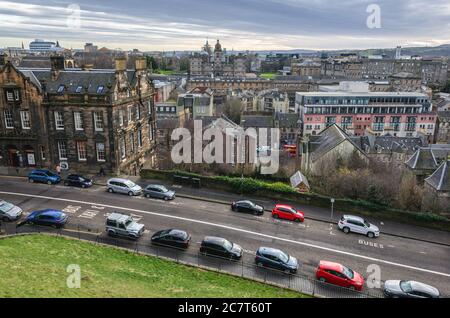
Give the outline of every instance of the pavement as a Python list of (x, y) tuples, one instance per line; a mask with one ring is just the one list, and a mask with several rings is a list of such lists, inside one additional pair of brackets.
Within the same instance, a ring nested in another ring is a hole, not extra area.
[[(450, 295), (450, 250), (448, 233), (439, 231), (420, 229), (424, 232), (433, 232), (426, 238), (433, 238), (437, 243), (420, 239), (420, 232), (414, 233), (417, 228), (404, 225), (395, 228), (395, 224), (388, 224), (396, 232), (413, 233), (418, 239), (401, 237), (384, 234), (384, 226), (380, 238), (372, 239), (355, 234), (347, 235), (338, 230), (335, 224), (309, 218), (302, 224), (274, 220), (268, 212), (259, 217), (231, 212), (228, 204), (215, 202), (216, 198), (229, 202), (239, 197), (206, 189), (175, 188), (179, 197), (170, 202), (107, 193), (104, 186), (97, 185), (90, 189), (69, 188), (62, 185), (51, 186), (43, 184), (31, 184), (22, 178), (0, 177), (0, 198), (18, 205), (27, 213), (37, 209), (50, 208), (62, 210), (70, 215), (69, 227), (86, 229), (90, 232), (99, 233), (104, 231), (105, 215), (115, 211), (131, 214), (140, 222), (146, 225), (147, 232), (140, 241), (145, 245), (149, 242), (151, 235), (158, 230), (170, 228), (179, 228), (187, 231), (192, 235), (193, 243), (189, 250), (192, 255), (198, 252), (199, 243), (206, 236), (212, 235), (224, 237), (242, 246), (246, 253), (244, 257), (247, 263), (252, 263), (255, 251), (261, 246), (265, 246), (278, 248), (298, 258), (301, 263), (301, 275), (314, 279), (315, 269), (320, 260), (334, 261), (344, 264), (368, 278), (379, 267), (382, 282), (389, 279), (416, 280), (434, 285), (445, 295)], [(315, 215), (320, 216), (322, 212), (311, 207), (305, 207), (306, 216)], [(269, 207), (272, 201), (259, 198), (265, 206)], [(201, 195), (204, 199), (188, 197), (194, 194)], [(135, 180), (140, 183), (149, 181)], [(101, 180), (95, 182), (102, 184)]]

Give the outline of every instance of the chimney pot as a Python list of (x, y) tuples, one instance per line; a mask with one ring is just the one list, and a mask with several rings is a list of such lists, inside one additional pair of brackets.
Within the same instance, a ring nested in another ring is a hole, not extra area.
[(127, 59), (124, 57), (119, 57), (115, 59), (115, 68), (117, 72), (125, 72), (127, 68)]

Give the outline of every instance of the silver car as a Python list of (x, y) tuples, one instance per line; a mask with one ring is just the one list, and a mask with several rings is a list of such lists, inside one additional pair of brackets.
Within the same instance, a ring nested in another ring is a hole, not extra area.
[(145, 230), (145, 226), (134, 221), (132, 217), (128, 215), (117, 213), (112, 213), (107, 217), (106, 224), (106, 230), (109, 236), (120, 236), (129, 238), (137, 240), (143, 235)]
[(175, 192), (170, 190), (165, 187), (161, 185), (149, 185), (144, 189), (144, 193), (145, 197), (149, 198), (153, 198), (162, 199), (166, 201), (175, 199)]
[(7, 222), (15, 221), (19, 219), (21, 217), (22, 213), (23, 212), (21, 208), (10, 203), (2, 200), (0, 200), (0, 220)]
[(133, 182), (129, 180), (125, 179), (114, 178), (107, 181), (107, 191), (110, 193), (114, 193), (127, 194), (130, 196), (137, 196), (141, 195), (143, 191), (141, 187)]
[(384, 295), (388, 298), (439, 298), (440, 296), (439, 290), (436, 289), (436, 288), (423, 283), (412, 281), (389, 280), (385, 282), (384, 287)]
[(379, 237), (380, 231), (378, 227), (368, 222), (360, 217), (348, 215), (343, 215), (338, 224), (339, 229), (343, 231), (344, 233), (348, 234), (352, 232), (365, 235), (370, 238)]

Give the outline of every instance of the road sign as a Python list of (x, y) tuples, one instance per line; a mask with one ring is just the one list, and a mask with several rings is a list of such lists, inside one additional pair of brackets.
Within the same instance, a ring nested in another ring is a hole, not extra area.
[(69, 167), (68, 162), (64, 161), (62, 161), (61, 163), (60, 161), (60, 166), (61, 170), (65, 170), (65, 171), (69, 170)]

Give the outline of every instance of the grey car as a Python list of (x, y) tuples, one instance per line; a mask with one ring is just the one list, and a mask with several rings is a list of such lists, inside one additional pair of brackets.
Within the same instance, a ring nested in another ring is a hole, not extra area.
[(142, 188), (138, 185), (131, 181), (126, 179), (114, 178), (107, 181), (107, 191), (110, 193), (114, 193), (127, 194), (130, 196), (138, 196), (142, 194)]
[(23, 212), (21, 208), (10, 203), (2, 200), (0, 200), (0, 220), (7, 222), (10, 222), (18, 220), (21, 216)]
[(439, 298), (440, 296), (439, 290), (434, 287), (428, 285), (423, 283), (412, 281), (389, 280), (385, 282), (384, 287), (384, 293), (386, 297), (391, 298)]
[(175, 192), (168, 189), (164, 186), (160, 185), (149, 185), (144, 189), (144, 193), (145, 197), (149, 198), (153, 198), (162, 199), (166, 201), (175, 199)]
[(120, 236), (129, 238), (137, 240), (143, 235), (145, 230), (145, 226), (134, 221), (132, 217), (128, 215), (117, 213), (112, 213), (107, 217), (106, 224), (106, 230), (109, 236)]

